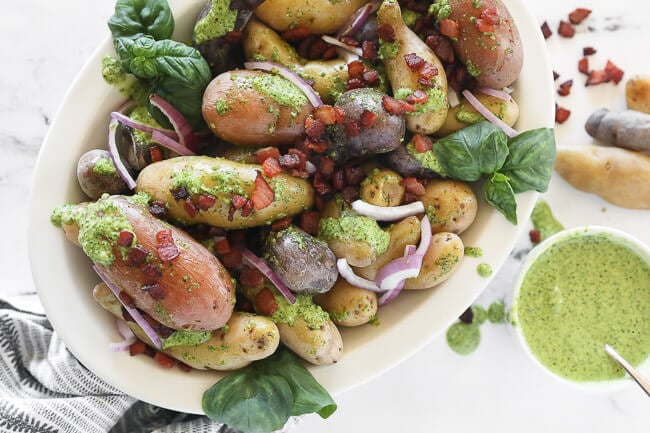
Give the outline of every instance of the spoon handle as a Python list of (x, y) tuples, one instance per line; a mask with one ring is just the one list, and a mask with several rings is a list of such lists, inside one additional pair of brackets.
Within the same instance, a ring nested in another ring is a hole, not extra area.
[(620, 364), (629, 374), (645, 392), (650, 397), (650, 381), (644, 377), (621, 356), (615, 349), (610, 346), (606, 344), (605, 349), (606, 353)]

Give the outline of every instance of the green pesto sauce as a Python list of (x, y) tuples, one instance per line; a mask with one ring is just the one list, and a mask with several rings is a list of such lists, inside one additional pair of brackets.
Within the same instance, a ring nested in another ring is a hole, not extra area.
[(501, 301), (491, 303), (487, 311), (487, 318), (490, 322), (495, 324), (500, 323), (506, 323), (507, 319), (505, 308), (505, 302)]
[[(133, 227), (127, 219), (113, 202), (107, 199), (107, 194), (97, 201), (82, 208), (65, 205), (56, 208), (52, 213), (51, 220), (55, 225), (60, 226), (62, 221), (69, 224), (75, 221), (79, 228), (78, 240), (84, 252), (94, 262), (109, 268), (115, 259), (113, 251), (121, 231), (128, 231), (135, 234)], [(138, 243), (135, 235), (132, 244)]]
[(346, 211), (337, 218), (328, 217), (320, 219), (318, 237), (326, 241), (329, 239), (336, 239), (344, 242), (359, 241), (367, 243), (378, 255), (382, 254), (387, 250), (390, 239), (390, 235), (380, 227), (374, 219), (364, 216), (359, 215), (350, 211)]
[[(434, 111), (438, 111), (444, 107), (447, 103), (447, 95), (442, 89), (436, 86), (436, 87), (424, 89), (428, 96), (427, 100), (422, 103), (415, 104), (415, 110), (405, 114), (409, 115), (416, 115)], [(399, 88), (394, 93), (395, 99), (404, 100), (414, 92), (414, 90), (407, 88)]]
[(564, 226), (555, 219), (549, 206), (544, 200), (538, 200), (531, 215), (531, 220), (534, 229), (540, 232), (542, 241), (556, 233), (564, 230)]
[(230, 8), (231, 0), (212, 0), (210, 9), (206, 16), (197, 22), (194, 28), (194, 39), (196, 44), (200, 44), (204, 42), (222, 37), (234, 29), (238, 13), (238, 11)]
[(184, 187), (191, 195), (199, 195), (203, 193), (207, 193), (216, 196), (227, 196), (223, 200), (230, 200), (230, 196), (235, 194), (248, 197), (245, 187), (250, 186), (248, 182), (241, 179), (237, 171), (222, 165), (216, 165), (210, 170), (202, 170), (187, 167), (172, 175), (172, 188)]
[(128, 201), (141, 207), (147, 208), (149, 207), (149, 203), (152, 197), (151, 195), (144, 191), (140, 191), (132, 196), (128, 196), (127, 199)]
[(412, 140), (407, 143), (406, 148), (408, 153), (418, 161), (424, 168), (432, 171), (440, 175), (440, 176), (444, 176), (444, 171), (432, 149), (424, 152), (418, 152), (415, 147), (415, 146)]
[(481, 72), (479, 68), (475, 65), (474, 65), (472, 61), (468, 59), (466, 62), (466, 66), (468, 73), (474, 77), (475, 77), (479, 76)]
[(280, 75), (268, 74), (262, 74), (253, 78), (252, 83), (253, 87), (263, 94), (271, 98), (281, 105), (299, 110), (309, 101), (304, 93), (294, 84)]
[(480, 276), (485, 278), (490, 276), (493, 272), (491, 266), (485, 263), (482, 263), (477, 266), (477, 271)]
[(313, 303), (311, 296), (307, 295), (297, 294), (295, 303), (291, 304), (281, 295), (275, 295), (275, 300), (279, 306), (270, 319), (276, 323), (283, 323), (292, 326), (297, 318), (302, 318), (308, 325), (314, 329), (318, 328), (329, 319), (329, 315), (319, 306)]
[(479, 305), (472, 305), (471, 308), (473, 315), (472, 323), (475, 324), (480, 325), (484, 323), (487, 319), (488, 317), (488, 313), (486, 309)]
[(133, 100), (140, 104), (145, 103), (147, 99), (148, 89), (147, 85), (136, 77), (126, 72), (122, 67), (119, 60), (115, 57), (106, 54), (102, 59), (102, 75), (106, 83), (115, 87), (120, 93), (128, 98)]
[(455, 117), (459, 121), (468, 124), (473, 124), (484, 119), (482, 115), (477, 112), (467, 111), (464, 104), (461, 104), (460, 109), (456, 112)]
[(95, 163), (92, 170), (96, 174), (102, 176), (112, 176), (117, 177), (117, 171), (111, 159), (109, 158), (99, 158)]
[(396, 57), (399, 51), (400, 46), (398, 42), (385, 42), (380, 39), (379, 44), (378, 55), (379, 59), (386, 61), (386, 60), (390, 60)]
[(475, 247), (467, 246), (465, 247), (464, 248), (464, 256), (478, 258), (483, 256), (483, 252), (482, 248), (478, 247)]
[(405, 24), (409, 27), (413, 27), (416, 21), (421, 15), (420, 13), (404, 8), (402, 11), (402, 18)]
[(195, 346), (203, 343), (209, 340), (212, 335), (212, 331), (205, 331), (199, 332), (193, 331), (177, 330), (167, 338), (163, 340), (162, 348), (165, 349), (176, 346)]
[[(128, 115), (131, 120), (146, 125), (157, 128), (161, 127), (159, 123), (154, 119), (148, 111), (145, 105), (139, 105), (131, 110)], [(156, 144), (151, 140), (151, 133), (135, 129), (132, 129), (132, 135), (137, 146), (149, 147)]]
[(468, 324), (461, 322), (456, 322), (447, 330), (446, 337), (447, 342), (451, 349), (457, 353), (463, 355), (471, 354), (479, 345), (481, 337), (479, 327), (477, 323)]
[(581, 234), (560, 240), (539, 256), (526, 273), (514, 309), (517, 321), (532, 352), (543, 365), (560, 376), (579, 382), (609, 380), (623, 377), (626, 372), (603, 351), (604, 344), (611, 345), (634, 366), (640, 365), (650, 354), (650, 265), (632, 249), (604, 234)]
[(435, 16), (438, 23), (443, 19), (449, 18), (451, 14), (452, 10), (448, 0), (438, 0), (430, 5), (428, 10), (428, 14)]

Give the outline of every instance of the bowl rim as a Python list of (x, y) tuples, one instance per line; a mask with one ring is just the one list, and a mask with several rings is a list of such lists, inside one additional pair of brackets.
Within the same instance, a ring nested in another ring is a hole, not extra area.
[[(522, 264), (518, 273), (511, 296), (511, 305), (509, 309), (509, 318), (520, 346), (527, 356), (538, 368), (557, 381), (580, 390), (595, 393), (604, 393), (616, 391), (629, 386), (634, 382), (627, 373), (622, 378), (596, 381), (576, 381), (562, 376), (552, 371), (537, 358), (529, 346), (519, 320), (517, 304), (522, 285), (528, 271), (541, 255), (554, 245), (567, 239), (585, 236), (603, 234), (640, 255), (650, 267), (650, 246), (629, 233), (619, 229), (602, 225), (582, 225), (561, 230), (539, 243), (531, 250)], [(645, 373), (650, 371), (650, 354), (640, 366), (634, 368), (641, 372)]]

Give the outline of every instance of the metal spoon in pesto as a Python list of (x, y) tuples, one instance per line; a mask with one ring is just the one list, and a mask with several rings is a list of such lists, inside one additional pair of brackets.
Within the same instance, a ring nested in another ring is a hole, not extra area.
[(644, 377), (633, 367), (613, 348), (606, 343), (604, 347), (606, 353), (623, 367), (635, 381), (645, 392), (650, 397), (650, 381)]

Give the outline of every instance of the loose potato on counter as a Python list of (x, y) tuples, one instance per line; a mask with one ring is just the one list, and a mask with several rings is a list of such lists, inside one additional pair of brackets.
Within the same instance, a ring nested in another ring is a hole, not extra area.
[(328, 34), (336, 32), (354, 12), (367, 2), (367, 0), (340, 0), (336, 1), (328, 0), (266, 0), (255, 9), (255, 15), (274, 29), (281, 32), (298, 27), (309, 27), (311, 34)]
[(352, 327), (362, 325), (369, 322), (377, 314), (377, 296), (375, 292), (368, 290), (359, 288), (352, 285), (342, 278), (340, 278), (329, 291), (323, 294), (315, 295), (314, 302), (328, 312), (334, 323), (341, 326)]
[(650, 209), (650, 157), (641, 153), (615, 147), (595, 146), (591, 145), (566, 148), (559, 148), (557, 152), (555, 169), (565, 180), (576, 188), (585, 192), (594, 193), (613, 204), (624, 208), (641, 209)]
[(605, 143), (633, 150), (650, 152), (650, 115), (636, 110), (626, 110), (619, 112), (612, 112), (605, 108), (602, 108), (595, 111), (590, 115), (585, 124), (585, 128), (588, 134), (597, 139)]
[(627, 109), (634, 110), (650, 114), (650, 75), (637, 75), (628, 80), (626, 84), (626, 97)]
[[(257, 178), (261, 171), (261, 165), (240, 163), (221, 158), (214, 158), (206, 156), (191, 156), (167, 159), (150, 165), (141, 171), (137, 179), (136, 190), (148, 193), (153, 199), (166, 202), (168, 215), (172, 220), (185, 223), (203, 223), (228, 229), (236, 229), (253, 227), (270, 224), (274, 220), (290, 215), (296, 215), (313, 206), (313, 187), (305, 180), (282, 172), (266, 181), (273, 193), (273, 201), (266, 207), (259, 209), (250, 209), (247, 215), (242, 208), (230, 215), (233, 196), (254, 200)], [(205, 204), (201, 205), (201, 196)]]
[(419, 275), (414, 278), (407, 279), (404, 286), (405, 290), (418, 290), (431, 288), (441, 283), (450, 277), (463, 260), (464, 254), (464, 248), (462, 240), (458, 235), (452, 233), (443, 232), (432, 235), (431, 244), (424, 257)]
[(207, 124), (214, 134), (221, 139), (234, 144), (261, 147), (261, 146), (291, 144), (304, 133), (304, 121), (313, 109), (303, 92), (296, 86), (281, 76), (261, 71), (236, 70), (223, 73), (213, 79), (205, 90), (202, 105), (203, 116)]

